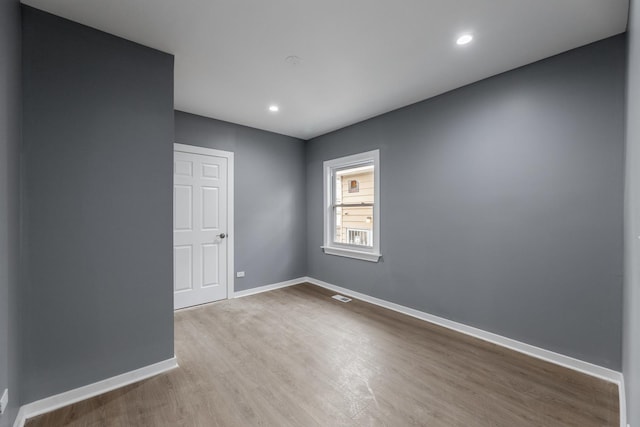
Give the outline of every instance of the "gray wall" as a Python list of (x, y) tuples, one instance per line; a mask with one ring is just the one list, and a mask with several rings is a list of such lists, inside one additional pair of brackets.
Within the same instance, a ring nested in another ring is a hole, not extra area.
[[(625, 71), (625, 37), (618, 36), (503, 74), (312, 140), (307, 145), (308, 276), (617, 370), (621, 369), (621, 320), (623, 257), (623, 180)], [(322, 161), (377, 148), (381, 150), (381, 247), (383, 262), (373, 263), (322, 254)]]
[(628, 414), (628, 422), (634, 427), (640, 427), (640, 239), (640, 170), (640, 8), (640, 3), (636, 0), (631, 0), (628, 40), (628, 53), (627, 126), (625, 217), (625, 267), (623, 349), (623, 372), (625, 380)]
[(176, 142), (234, 152), (235, 166), (235, 271), (246, 271), (245, 278), (235, 278), (235, 290), (238, 291), (306, 276), (306, 221), (304, 151), (304, 141), (290, 137), (177, 111), (175, 117)]
[(25, 248), (24, 304), (23, 401), (28, 402), (173, 357), (172, 231), (173, 56), (168, 55), (28, 7), (23, 7), (23, 154), (25, 158), (23, 216), (27, 232), (22, 238)]
[(19, 166), (20, 126), (20, 10), (18, 0), (0, 0), (0, 396), (6, 387), (10, 390), (9, 409), (0, 418), (0, 427), (11, 426), (16, 415), (18, 403), (18, 336), (17, 321), (18, 311), (17, 307), (19, 236)]

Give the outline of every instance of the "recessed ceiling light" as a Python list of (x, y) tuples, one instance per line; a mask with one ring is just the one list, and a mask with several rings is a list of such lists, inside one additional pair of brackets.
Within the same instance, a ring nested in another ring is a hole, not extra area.
[(269, 107), (269, 111), (273, 112), (277, 112), (279, 111), (279, 107), (276, 105), (270, 105)]
[(457, 39), (456, 43), (459, 45), (465, 45), (469, 43), (473, 40), (473, 36), (470, 34), (464, 34)]

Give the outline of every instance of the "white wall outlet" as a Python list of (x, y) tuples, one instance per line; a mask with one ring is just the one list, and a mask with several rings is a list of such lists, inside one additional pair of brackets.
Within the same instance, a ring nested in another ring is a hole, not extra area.
[(5, 389), (0, 400), (0, 414), (3, 414), (8, 404), (8, 397), (9, 399), (8, 393), (8, 389)]
[(237, 275), (238, 278), (245, 277), (245, 272), (243, 271), (239, 271), (238, 270)]

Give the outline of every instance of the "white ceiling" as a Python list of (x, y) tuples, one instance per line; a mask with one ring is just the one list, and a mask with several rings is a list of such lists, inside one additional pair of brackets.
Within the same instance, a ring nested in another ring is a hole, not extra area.
[[(25, 0), (26, 4), (175, 55), (175, 108), (180, 110), (306, 139), (314, 137), (516, 67), (625, 31), (629, 0), (234, 0)], [(455, 39), (464, 32), (474, 33), (475, 41), (464, 47), (456, 46)], [(297, 66), (285, 60), (290, 54), (302, 58)], [(271, 103), (280, 105), (279, 113), (268, 112)]]

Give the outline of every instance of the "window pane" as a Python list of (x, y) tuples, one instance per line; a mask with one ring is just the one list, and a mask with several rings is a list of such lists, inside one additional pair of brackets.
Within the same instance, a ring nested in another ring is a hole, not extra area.
[(347, 204), (374, 203), (374, 168), (372, 164), (363, 164), (352, 168), (338, 170), (335, 172), (336, 180), (335, 204)]
[[(350, 205), (371, 204), (375, 203), (374, 186), (374, 166), (369, 162), (352, 167), (335, 170), (336, 183), (333, 205)], [(369, 247), (373, 247), (373, 206), (336, 206), (334, 210), (335, 218), (335, 232), (334, 241), (338, 243)]]
[(373, 247), (373, 206), (356, 207), (338, 207), (334, 208), (336, 229), (335, 232), (335, 242), (345, 244), (369, 247)]

